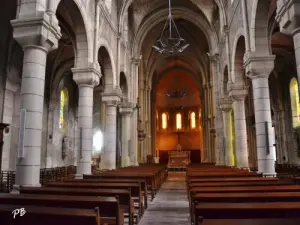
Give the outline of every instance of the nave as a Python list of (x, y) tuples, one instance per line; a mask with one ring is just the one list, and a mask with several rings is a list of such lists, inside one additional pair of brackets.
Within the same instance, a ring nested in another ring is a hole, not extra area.
[(139, 224), (140, 225), (170, 225), (175, 224), (182, 225), (186, 225), (190, 224), (189, 205), (187, 192), (186, 185), (185, 181), (181, 180), (182, 181), (173, 181), (168, 179), (162, 186), (153, 202), (150, 202), (149, 207)]

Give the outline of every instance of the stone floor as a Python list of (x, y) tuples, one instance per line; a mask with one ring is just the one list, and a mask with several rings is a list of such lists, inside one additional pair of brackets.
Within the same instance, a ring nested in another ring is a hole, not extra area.
[(148, 208), (140, 221), (138, 225), (183, 225), (190, 225), (189, 206), (185, 181), (171, 181), (169, 180), (164, 183), (162, 187), (155, 197), (154, 201), (150, 202)]

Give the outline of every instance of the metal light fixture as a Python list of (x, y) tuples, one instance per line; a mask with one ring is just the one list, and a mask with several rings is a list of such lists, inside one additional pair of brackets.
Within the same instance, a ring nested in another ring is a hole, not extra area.
[(176, 86), (176, 90), (175, 91), (167, 92), (166, 95), (167, 97), (175, 99), (179, 99), (185, 97), (187, 94), (187, 92), (181, 91), (179, 91), (178, 84), (178, 75), (176, 72), (175, 77), (175, 85), (173, 86)]
[[(185, 39), (181, 38), (181, 37), (171, 13), (171, 0), (169, 0), (169, 14), (166, 22), (163, 29), (160, 37), (152, 47), (157, 51), (162, 54), (174, 54), (183, 52), (189, 45), (186, 41)], [(174, 31), (173, 33), (172, 31), (172, 27)]]

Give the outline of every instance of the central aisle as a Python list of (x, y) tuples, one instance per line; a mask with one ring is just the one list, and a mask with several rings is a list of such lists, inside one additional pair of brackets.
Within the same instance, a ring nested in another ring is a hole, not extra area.
[(139, 224), (140, 225), (190, 225), (189, 210), (189, 206), (185, 181), (166, 181), (160, 190), (155, 197), (154, 202), (149, 202), (149, 206)]

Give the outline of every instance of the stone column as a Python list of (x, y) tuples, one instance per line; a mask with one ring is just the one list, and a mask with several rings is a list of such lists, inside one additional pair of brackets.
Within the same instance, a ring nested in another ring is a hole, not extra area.
[[(276, 157), (275, 149), (273, 145), (274, 139), (274, 134), (272, 126), (271, 110), (270, 105), (270, 98), (268, 78), (274, 67), (275, 56), (257, 56), (252, 53), (247, 53), (245, 56), (245, 66), (248, 77), (252, 80), (253, 94), (254, 105), (255, 115), (256, 131), (256, 135), (258, 166), (258, 172), (262, 173), (266, 176), (276, 176), (275, 167), (275, 163)], [(267, 129), (265, 128), (267, 123)]]
[(230, 96), (234, 99), (233, 106), (234, 111), (235, 133), (235, 144), (237, 163), (237, 167), (240, 168), (249, 168), (248, 152), (247, 135), (246, 123), (245, 108), (245, 99), (248, 94), (248, 91), (244, 89), (234, 89), (230, 91)]
[(138, 166), (138, 135), (137, 126), (138, 114), (136, 106), (138, 97), (139, 85), (138, 83), (139, 79), (138, 80), (139, 72), (139, 64), (140, 60), (138, 59), (132, 59), (132, 89), (133, 87), (132, 94), (132, 98), (131, 100), (135, 107), (134, 106), (133, 112), (131, 117), (132, 123), (131, 142), (130, 157), (130, 161), (131, 165), (136, 166)]
[(228, 166), (234, 166), (234, 161), (233, 146), (232, 127), (231, 121), (232, 105), (232, 100), (228, 98), (226, 99), (221, 99), (219, 105), (220, 109), (222, 110), (223, 118), (223, 125), (224, 131), (223, 129), (225, 141), (225, 164)]
[(153, 155), (151, 145), (151, 137), (152, 139), (151, 130), (151, 91), (149, 87), (148, 86), (147, 93), (147, 118), (146, 116), (147, 122), (146, 132), (147, 134), (147, 143), (148, 155)]
[(77, 151), (77, 165), (76, 178), (81, 179), (84, 174), (91, 174), (91, 164), (93, 149), (93, 101), (94, 87), (98, 85), (100, 80), (101, 74), (97, 68), (83, 68), (85, 69), (77, 68), (72, 69), (73, 74), (73, 78), (79, 88), (79, 93), (78, 116), (78, 125), (80, 133), (79, 140), (79, 148)]
[(217, 143), (219, 142), (219, 138), (216, 132), (217, 132), (217, 113), (216, 106), (218, 94), (218, 78), (220, 73), (219, 68), (219, 66), (220, 58), (218, 53), (210, 55), (209, 56), (210, 62), (212, 73), (211, 71), (212, 80), (209, 84), (210, 99), (211, 111), (211, 125), (213, 133), (212, 132), (211, 145), (211, 153), (212, 161), (216, 162), (217, 165), (220, 165), (220, 153), (223, 151), (219, 148), (222, 147)]
[(134, 108), (133, 111), (131, 118), (132, 124), (132, 130), (131, 134), (132, 134), (130, 154), (130, 164), (134, 166), (138, 166), (138, 136), (137, 127), (138, 113), (136, 108)]
[(205, 132), (206, 135), (204, 137), (205, 145), (205, 149), (203, 150), (204, 162), (210, 162), (209, 152), (210, 148), (210, 130), (209, 119), (210, 121), (209, 114), (210, 110), (209, 109), (209, 105), (207, 100), (208, 98), (208, 85), (204, 84), (203, 86), (204, 90), (204, 94), (203, 99), (204, 101), (202, 105), (204, 105), (205, 106), (204, 113)]
[(13, 36), (16, 40), (23, 48), (24, 53), (20, 103), (21, 110), (25, 110), (26, 112), (24, 125), (20, 124), (20, 127), (24, 126), (24, 135), (23, 144), (19, 145), (18, 148), (23, 150), (23, 155), (19, 155), (17, 159), (16, 172), (16, 179), (14, 189), (17, 194), (19, 186), (35, 187), (40, 186), (40, 172), (41, 150), (43, 119), (44, 93), (45, 80), (46, 62), (48, 51), (55, 49), (61, 36), (58, 24), (52, 23), (49, 18), (44, 12), (39, 12), (42, 14), (37, 18), (28, 16), (23, 21), (20, 15), (18, 19), (11, 22), (14, 30)]
[(102, 101), (106, 103), (106, 114), (104, 140), (104, 147), (103, 156), (104, 168), (109, 170), (116, 169), (116, 151), (117, 145), (116, 147), (117, 137), (117, 107), (121, 99), (121, 97), (120, 93), (116, 92), (112, 93), (103, 93), (102, 96)]
[(131, 128), (132, 124), (131, 123), (131, 115), (133, 111), (133, 110), (131, 105), (127, 104), (128, 105), (123, 105), (120, 109), (120, 111), (122, 115), (122, 161), (122, 167), (126, 167), (130, 166), (129, 149), (130, 148), (129, 143)]

